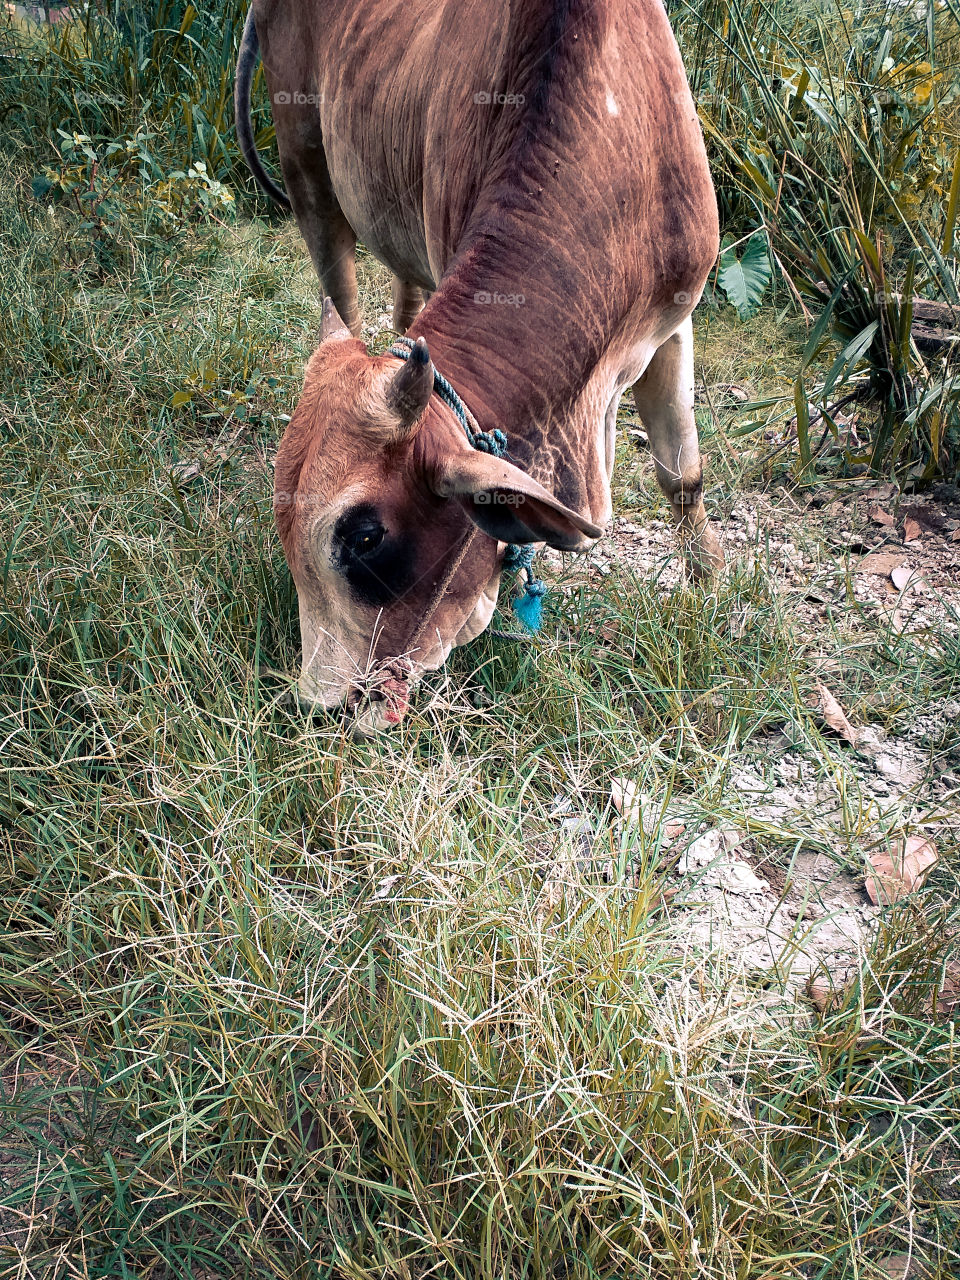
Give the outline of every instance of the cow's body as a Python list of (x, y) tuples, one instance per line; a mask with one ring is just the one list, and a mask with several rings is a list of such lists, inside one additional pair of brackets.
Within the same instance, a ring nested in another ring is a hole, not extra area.
[[(562, 546), (584, 545), (609, 519), (616, 404), (633, 384), (662, 484), (702, 563), (719, 561), (719, 548), (702, 511), (699, 455), (692, 411), (691, 313), (716, 256), (718, 235), (716, 205), (696, 115), (672, 33), (659, 0), (370, 0), (254, 0), (254, 14), (273, 107), (285, 186), (322, 282), (351, 333), (360, 333), (353, 256), (358, 237), (394, 274), (396, 327), (426, 341), (432, 359), (474, 413), (481, 429), (507, 432), (511, 460), (582, 520), (561, 534), (531, 520), (529, 535)], [(483, 630), (493, 609), (502, 550), (493, 528), (462, 495), (433, 482), (425, 487), (448, 498), (446, 512), (418, 510), (413, 519), (436, 521), (434, 585), (444, 565), (444, 545), (462, 543), (466, 513), (485, 530), (444, 599), (412, 604), (436, 610), (436, 643), (422, 641), (415, 665), (437, 666), (452, 646)], [(364, 392), (355, 343), (324, 344), (308, 369), (304, 401), (310, 403), (311, 367), (324, 386), (310, 419), (299, 408), (278, 456), (277, 490), (295, 494), (305, 482), (319, 484), (323, 503), (336, 498), (328, 476), (304, 475), (311, 432), (328, 431), (324, 396)], [(451, 414), (432, 399), (419, 438), (393, 466), (421, 471), (453, 448)], [(369, 656), (380, 660), (403, 652), (403, 619), (392, 629), (381, 604)], [(305, 572), (290, 511), (280, 513), (280, 528), (304, 606)], [(314, 683), (313, 694), (327, 704), (344, 698), (350, 674), (328, 695)], [(346, 448), (339, 484), (352, 477)], [(304, 672), (309, 671), (311, 641), (305, 632)], [(329, 634), (333, 615), (328, 609), (321, 630)]]

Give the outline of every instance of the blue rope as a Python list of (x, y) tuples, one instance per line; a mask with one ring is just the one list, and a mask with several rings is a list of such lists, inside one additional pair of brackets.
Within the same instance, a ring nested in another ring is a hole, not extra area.
[(505, 551), (503, 567), (509, 571), (530, 571), (535, 554), (535, 549), (533, 544), (520, 545), (516, 544), (509, 544)]
[[(536, 633), (542, 625), (543, 613), (543, 600), (547, 589), (542, 580), (534, 577), (532, 566), (535, 554), (534, 545), (507, 544), (502, 568), (527, 574), (523, 593), (512, 601), (512, 606), (519, 620), (532, 633)], [(497, 428), (489, 432), (475, 431), (470, 423), (465, 405), (453, 386), (434, 366), (434, 388), (441, 400), (451, 408), (463, 427), (468, 440), (473, 448), (499, 458), (506, 456), (508, 444), (506, 434)], [(388, 354), (404, 360), (409, 357), (415, 345), (414, 339), (401, 335), (390, 347)]]
[[(507, 451), (507, 437), (499, 428), (489, 432), (477, 432), (472, 429), (462, 400), (448, 380), (434, 366), (434, 389), (440, 397), (453, 411), (459, 420), (471, 445), (476, 449), (496, 457), (504, 457)], [(390, 348), (388, 354), (407, 360), (415, 345), (414, 340), (404, 336), (397, 339)]]

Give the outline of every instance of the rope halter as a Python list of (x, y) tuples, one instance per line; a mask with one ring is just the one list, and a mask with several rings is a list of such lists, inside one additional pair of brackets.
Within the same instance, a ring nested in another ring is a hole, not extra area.
[[(502, 569), (524, 573), (526, 577), (524, 591), (511, 602), (519, 620), (530, 633), (537, 633), (542, 623), (543, 599), (547, 591), (543, 581), (535, 577), (532, 566), (535, 554), (534, 545), (507, 544)], [(498, 429), (482, 432), (477, 420), (448, 380), (434, 367), (434, 389), (440, 398), (453, 412), (462, 426), (468, 441), (473, 448), (499, 458), (505, 457), (509, 445), (505, 433)], [(410, 644), (410, 648), (415, 647), (423, 636), (430, 618), (449, 587), (478, 531), (474, 528), (451, 567), (444, 576)], [(401, 335), (390, 348), (388, 354), (404, 360), (408, 359), (415, 346), (415, 340)]]
[[(449, 589), (479, 532), (477, 525), (473, 526), (443, 575), (406, 646), (404, 655), (386, 659), (377, 664), (353, 688), (347, 699), (346, 707), (361, 716), (363, 707), (378, 707), (378, 714), (385, 723), (394, 725), (400, 722), (409, 704), (410, 682), (416, 672), (413, 658), (440, 602)], [(503, 561), (503, 570), (525, 573), (526, 582), (524, 591), (512, 601), (513, 609), (526, 630), (534, 634), (541, 625), (545, 584), (533, 575), (532, 564), (535, 552), (534, 545), (507, 544)], [(440, 398), (455, 414), (473, 448), (499, 458), (507, 453), (507, 437), (500, 429), (482, 432), (476, 419), (447, 379), (434, 367), (434, 389)], [(387, 353), (404, 361), (409, 358), (416, 344), (406, 336), (397, 339)], [(522, 639), (513, 633), (495, 632), (504, 638)]]

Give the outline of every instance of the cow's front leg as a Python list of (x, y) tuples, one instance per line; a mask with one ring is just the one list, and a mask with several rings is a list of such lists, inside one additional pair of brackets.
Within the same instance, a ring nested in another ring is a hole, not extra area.
[(393, 309), (393, 327), (399, 334), (405, 334), (410, 325), (424, 305), (426, 295), (418, 286), (404, 281), (394, 275), (392, 283)]
[(722, 546), (707, 517), (702, 500), (702, 469), (694, 411), (694, 382), (692, 321), (688, 318), (677, 332), (659, 347), (645, 372), (632, 388), (638, 413), (646, 429), (660, 487), (671, 504), (675, 525), (693, 574), (697, 578), (708, 576), (724, 564)]

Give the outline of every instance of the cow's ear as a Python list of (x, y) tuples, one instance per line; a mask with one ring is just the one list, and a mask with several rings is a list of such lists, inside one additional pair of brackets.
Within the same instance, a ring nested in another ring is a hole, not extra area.
[(542, 486), (521, 470), (506, 461), (481, 452), (470, 452), (456, 455), (440, 464), (432, 486), (440, 496), (456, 499), (479, 528), (499, 541), (511, 543), (544, 542), (560, 550), (583, 550), (602, 534), (603, 529), (562, 504)]

